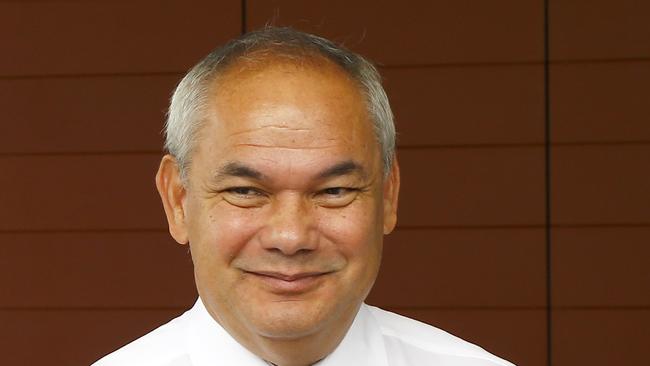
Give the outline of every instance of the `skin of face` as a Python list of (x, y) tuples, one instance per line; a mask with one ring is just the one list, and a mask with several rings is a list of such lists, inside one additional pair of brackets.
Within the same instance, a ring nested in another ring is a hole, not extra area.
[(209, 118), (198, 133), (186, 184), (181, 182), (175, 159), (168, 155), (163, 158), (155, 181), (164, 204), (172, 236), (181, 244), (189, 243), (194, 264), (197, 289), (209, 313), (240, 343), (266, 360), (279, 365), (306, 365), (325, 357), (340, 342), (374, 283), (380, 265), (383, 236), (393, 231), (396, 221), (399, 174), (396, 159), (389, 176), (383, 174), (381, 155), (368, 114), (364, 97), (356, 84), (334, 65), (324, 60), (298, 63), (279, 59), (248, 67), (233, 67), (218, 79), (210, 100)]

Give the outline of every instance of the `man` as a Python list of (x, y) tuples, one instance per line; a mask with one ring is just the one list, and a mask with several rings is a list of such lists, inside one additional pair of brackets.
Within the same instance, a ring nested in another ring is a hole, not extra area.
[(190, 245), (199, 297), (192, 310), (97, 362), (97, 366), (114, 365), (238, 365), (278, 365), (282, 366), (329, 365), (453, 365), (500, 366), (513, 365), (433, 327), (363, 304), (378, 274), (384, 236), (395, 228), (400, 177), (395, 152), (395, 131), (388, 101), (375, 68), (361, 57), (322, 38), (285, 28), (269, 28), (242, 36), (210, 54), (186, 75), (173, 95), (166, 127), (166, 147), (170, 153), (163, 157), (156, 179), (172, 235), (177, 242)]

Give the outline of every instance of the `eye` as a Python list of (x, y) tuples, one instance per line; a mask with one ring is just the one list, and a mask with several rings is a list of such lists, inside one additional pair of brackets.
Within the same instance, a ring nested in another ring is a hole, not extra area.
[(349, 188), (339, 187), (335, 187), (331, 188), (328, 188), (322, 191), (324, 194), (328, 195), (332, 195), (336, 196), (341, 195), (346, 193), (350, 190)]
[(343, 207), (349, 205), (356, 197), (360, 189), (356, 188), (344, 187), (333, 187), (320, 190), (316, 196), (316, 200), (318, 204), (324, 207), (328, 207), (332, 208)]
[(247, 187), (233, 187), (227, 188), (221, 191), (223, 195), (224, 200), (233, 205), (244, 208), (259, 207), (265, 204), (268, 198), (266, 192), (254, 187)]
[(252, 187), (234, 187), (224, 190), (227, 192), (236, 194), (242, 196), (254, 196), (261, 195), (260, 191)]

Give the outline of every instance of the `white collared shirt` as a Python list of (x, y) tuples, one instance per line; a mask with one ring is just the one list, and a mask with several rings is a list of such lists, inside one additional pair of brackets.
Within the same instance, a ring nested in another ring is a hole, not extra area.
[[(481, 348), (434, 327), (363, 303), (354, 321), (343, 340), (333, 352), (315, 365), (320, 366), (417, 366), (424, 365), (447, 366), (514, 366), (513, 364), (490, 354)], [(189, 311), (131, 343), (97, 361), (93, 366), (267, 366), (269, 364), (242, 346), (211, 317), (199, 299)]]

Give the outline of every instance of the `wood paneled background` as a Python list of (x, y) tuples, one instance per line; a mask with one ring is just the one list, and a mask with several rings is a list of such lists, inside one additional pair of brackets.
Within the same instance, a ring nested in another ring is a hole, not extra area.
[(228, 0), (224, 1), (0, 1), (0, 350), (0, 365), (86, 365), (182, 312), (196, 298), (188, 249), (175, 244), (168, 235), (153, 179), (161, 153), (161, 130), (169, 94), (185, 71), (214, 47), (235, 36), (268, 23), (288, 25), (325, 35), (371, 58), (380, 66), (396, 116), (403, 181), (398, 230), (387, 238), (383, 270), (368, 302), (429, 322), (476, 343), (522, 366), (641, 365), (645, 363), (650, 335), (650, 2), (634, 0), (369, 1)]

